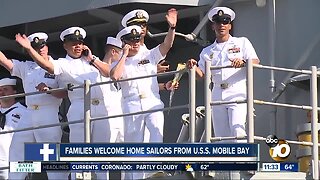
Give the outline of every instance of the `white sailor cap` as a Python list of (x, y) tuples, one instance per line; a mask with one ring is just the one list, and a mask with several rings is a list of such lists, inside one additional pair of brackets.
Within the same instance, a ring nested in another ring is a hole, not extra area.
[(118, 39), (131, 41), (132, 40), (140, 40), (141, 27), (136, 25), (131, 25), (133, 26), (129, 26), (124, 28), (117, 34), (116, 38)]
[(213, 22), (213, 21), (220, 20), (223, 18), (230, 18), (230, 22), (234, 20), (235, 18), (235, 12), (231, 9), (227, 7), (216, 7), (212, 9), (211, 9), (208, 14), (208, 16), (209, 20)]
[(107, 37), (106, 45), (112, 45), (119, 48), (122, 48), (122, 41), (119, 39), (112, 37)]
[(46, 42), (48, 38), (48, 35), (46, 33), (42, 32), (36, 32), (38, 33), (34, 33), (30, 35), (27, 37), (29, 41), (30, 41), (33, 48), (38, 48), (42, 49), (41, 48), (46, 45)]
[(121, 22), (122, 26), (125, 27), (132, 25), (135, 23), (144, 22), (148, 22), (149, 18), (149, 14), (144, 10), (140, 9), (135, 10), (131, 11), (124, 16)]
[(4, 86), (11, 85), (15, 86), (16, 84), (16, 79), (6, 78), (2, 78), (4, 79), (0, 79), (0, 86)]
[(67, 40), (70, 41), (80, 41), (84, 42), (83, 41), (86, 36), (86, 32), (83, 28), (79, 27), (70, 27), (63, 31), (60, 35), (60, 39), (63, 41)]

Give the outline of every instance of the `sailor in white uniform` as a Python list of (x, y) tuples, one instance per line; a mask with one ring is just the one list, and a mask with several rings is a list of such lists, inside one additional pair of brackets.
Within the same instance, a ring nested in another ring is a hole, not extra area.
[[(212, 70), (212, 78), (213, 84), (212, 97), (212, 101), (225, 101), (242, 100), (246, 99), (246, 69), (240, 67), (243, 67), (247, 61), (252, 61), (257, 64), (259, 63), (258, 57), (250, 41), (245, 37), (232, 37), (229, 33), (232, 27), (231, 23), (235, 17), (234, 11), (226, 7), (214, 7), (208, 14), (209, 21), (212, 21), (212, 29), (216, 35), (216, 39), (214, 43), (203, 49), (200, 55), (199, 66), (196, 70), (198, 77), (202, 78), (204, 76), (205, 68), (205, 61), (210, 61), (212, 66), (224, 66), (231, 65), (236, 68), (227, 68), (216, 70)], [(233, 104), (215, 105), (212, 109), (214, 133), (216, 137), (246, 136), (246, 116), (247, 110), (245, 102), (241, 104), (231, 103)], [(187, 64), (190, 68), (198, 63), (194, 59), (190, 59)]]
[[(115, 80), (122, 78), (129, 78), (155, 74), (157, 73), (157, 63), (162, 59), (163, 59), (172, 46), (175, 35), (175, 28), (177, 20), (177, 11), (174, 9), (169, 9), (167, 17), (167, 21), (170, 27), (167, 35), (163, 43), (152, 49), (147, 51), (140, 51), (140, 38), (141, 28), (135, 25), (124, 28), (117, 34), (117, 38), (119, 38), (130, 48), (128, 52), (123, 52), (123, 56), (127, 58), (121, 58), (119, 62), (111, 69), (111, 78)], [(130, 113), (164, 108), (164, 106), (160, 98), (158, 82), (156, 77), (147, 78), (130, 81), (125, 81), (120, 83), (123, 97), (123, 107), (124, 113)], [(125, 131), (124, 138), (125, 142), (144, 142), (144, 123), (150, 132), (150, 137), (149, 142), (163, 142), (163, 132), (164, 118), (162, 110), (157, 112), (128, 116), (125, 117)], [(126, 179), (139, 179), (144, 178), (144, 173), (126, 173)]]
[[(142, 9), (136, 9), (129, 12), (122, 18), (121, 23), (123, 27), (126, 27), (134, 25), (140, 26), (141, 30), (140, 37), (140, 50), (138, 51), (147, 51), (149, 50), (145, 44), (145, 36), (147, 35), (148, 29), (148, 24), (149, 16), (148, 12)], [(168, 64), (166, 64), (166, 60), (161, 60), (157, 65), (157, 72), (160, 73), (165, 72), (170, 69)], [(158, 83), (159, 87), (159, 90), (169, 90), (172, 85), (172, 81), (167, 81), (169, 82), (162, 83)], [(148, 129), (149, 128), (145, 128), (144, 137), (144, 142), (149, 142), (150, 137), (150, 133)], [(173, 87), (176, 89), (178, 88), (178, 83)]]
[[(102, 61), (95, 61), (94, 64), (99, 70), (101, 68), (100, 72), (101, 72), (106, 76), (101, 79), (106, 82), (109, 81), (113, 82), (110, 77), (110, 70), (121, 57), (122, 53), (122, 41), (113, 37), (107, 37), (106, 41), (105, 50), (105, 55)], [(122, 107), (122, 97), (121, 88), (119, 83), (112, 83), (110, 84), (105, 84), (101, 85), (101, 87), (105, 93), (104, 94), (104, 100), (106, 105), (108, 116), (121, 115), (123, 114)], [(124, 142), (124, 117), (118, 117), (114, 118), (108, 118), (110, 129), (110, 143), (120, 143)], [(123, 171), (119, 173), (120, 175), (119, 179), (123, 180), (125, 175)], [(100, 66), (103, 62), (106, 66)]]
[[(6, 99), (0, 99), (1, 108), (0, 109), (1, 113), (0, 114), (0, 132), (9, 131), (17, 129), (21, 121), (30, 121), (26, 107), (21, 104), (14, 99), (16, 98), (8, 98)], [(0, 134), (0, 167), (5, 167), (9, 166), (9, 151), (12, 140), (15, 133), (8, 133), (4, 134)], [(16, 79), (12, 78), (4, 78), (0, 80), (0, 97), (11, 95), (17, 94), (16, 87)], [(0, 179), (8, 179), (8, 169), (4, 170), (0, 170)]]
[[(0, 51), (0, 59), (1, 65), (5, 67), (14, 76), (16, 76), (22, 79), (23, 86), (26, 93), (38, 91), (45, 91), (50, 89), (59, 87), (58, 80), (58, 76), (49, 73), (43, 69), (33, 61), (22, 61), (14, 59), (7, 59)], [(26, 96), (26, 105), (31, 114), (32, 126), (39, 126), (59, 123), (58, 111), (62, 100), (60, 99), (66, 96), (66, 92), (56, 92), (49, 94), (41, 94), (29, 96)], [(61, 143), (62, 130), (60, 125), (55, 127), (35, 129), (33, 135), (35, 136), (28, 137), (24, 137), (25, 140), (31, 140), (26, 142), (44, 142)], [(48, 36), (46, 33), (38, 32), (30, 35), (26, 38), (36, 51), (38, 55), (42, 57), (45, 61), (52, 62), (54, 61), (50, 55), (48, 55), (48, 47), (46, 43)], [(48, 179), (67, 178), (67, 173), (56, 173), (48, 172)], [(18, 155), (12, 155), (12, 157), (20, 161), (25, 159), (17, 159), (21, 155), (21, 150), (16, 149), (17, 153), (13, 151), (10, 153)], [(21, 138), (20, 142), (25, 142)]]
[[(60, 76), (59, 81), (64, 87), (68, 84), (75, 86), (82, 85), (85, 80), (89, 80), (92, 84), (104, 81), (99, 70), (94, 65), (94, 61), (100, 61), (96, 56), (92, 55), (91, 51), (84, 43), (84, 39), (86, 36), (86, 31), (80, 27), (69, 27), (60, 34), (60, 38), (63, 43), (63, 46), (67, 53), (66, 57), (51, 62), (45, 61), (42, 57), (37, 54), (30, 44), (26, 41), (24, 36), (16, 35), (16, 41), (21, 44), (39, 65), (49, 72)], [(84, 115), (83, 108), (84, 110), (84, 97), (82, 87), (68, 92), (68, 96), (71, 103), (67, 116), (69, 122), (81, 120), (83, 121)], [(108, 116), (107, 109), (104, 99), (104, 93), (102, 86), (93, 86), (91, 89), (91, 118), (100, 117), (104, 117)], [(108, 119), (93, 121), (91, 124), (91, 138), (92, 142), (102, 142), (100, 143), (110, 142), (110, 129)], [(84, 142), (84, 122), (73, 124), (69, 124), (70, 130), (70, 143), (80, 142)], [(107, 179), (106, 173), (97, 173), (98, 179)], [(72, 173), (72, 179), (75, 178), (74, 173)]]
[[(121, 101), (122, 103), (122, 96), (120, 84), (116, 83), (111, 83), (113, 84), (108, 84), (102, 85), (106, 92), (104, 97), (106, 106), (107, 106), (108, 115), (110, 116), (123, 114)], [(103, 62), (107, 63), (109, 67), (108, 69), (109, 73), (102, 79), (105, 81), (112, 81), (110, 77), (110, 73), (111, 67), (115, 65), (115, 64), (120, 58), (122, 54), (122, 41), (113, 37), (107, 37), (106, 45), (105, 50), (105, 56), (103, 60)], [(110, 131), (111, 136), (110, 137), (110, 142), (124, 142), (124, 128), (123, 117), (116, 117), (118, 118), (113, 118), (109, 119)]]

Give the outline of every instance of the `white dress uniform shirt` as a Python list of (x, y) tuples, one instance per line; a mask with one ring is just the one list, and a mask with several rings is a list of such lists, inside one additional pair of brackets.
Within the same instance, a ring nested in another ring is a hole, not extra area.
[[(85, 80), (90, 80), (91, 84), (102, 82), (102, 77), (98, 69), (91, 65), (84, 58), (74, 59), (67, 55), (65, 58), (60, 58), (53, 62), (54, 68), (54, 74), (60, 75), (60, 80), (62, 84), (66, 85), (70, 83), (76, 86), (83, 84)], [(67, 116), (69, 121), (83, 120), (84, 114), (83, 110), (84, 108), (84, 92), (83, 88), (79, 88), (67, 92), (71, 103)], [(107, 110), (106, 106), (104, 102), (104, 93), (101, 86), (93, 86), (91, 89), (91, 98), (92, 102), (91, 107), (91, 117), (100, 117), (107, 116)], [(110, 136), (110, 130), (109, 125), (107, 120), (101, 120), (92, 122), (92, 142), (109, 142)], [(70, 128), (70, 142), (84, 142), (84, 124), (82, 123), (68, 125)]]
[[(122, 88), (122, 94), (125, 102), (127, 101), (134, 100), (142, 96), (141, 105), (143, 111), (152, 109), (156, 109), (153, 107), (159, 105), (163, 107), (163, 103), (160, 99), (158, 82), (156, 76), (151, 78), (147, 78), (139, 79), (131, 81), (125, 81), (120, 83)], [(139, 51), (136, 55), (132, 57), (128, 57), (125, 62), (125, 66), (122, 78), (130, 78), (143, 76), (155, 74), (157, 73), (157, 64), (160, 60), (166, 58), (160, 54), (159, 45), (151, 50), (147, 50)], [(142, 103), (143, 99), (147, 99), (146, 103)]]
[[(23, 86), (26, 93), (33, 92), (37, 91), (35, 87), (42, 82), (44, 83), (48, 86), (52, 88), (58, 88), (59, 86), (58, 81), (58, 77), (54, 75), (47, 73), (47, 71), (42, 69), (41, 67), (34, 62), (33, 61), (29, 61), (23, 62), (17, 60), (13, 60), (12, 59), (13, 63), (12, 75), (18, 77), (22, 79)], [(30, 107), (34, 105), (54, 105), (58, 106), (60, 105), (62, 100), (55, 97), (51, 95), (47, 94), (42, 94), (30, 96), (26, 96), (26, 104), (29, 108)], [(51, 56), (48, 61), (54, 62), (54, 61)]]
[[(243, 37), (238, 38), (230, 36), (229, 40), (224, 43), (217, 43), (216, 41), (211, 45), (203, 49), (200, 55), (199, 68), (205, 73), (205, 60), (211, 61), (211, 66), (224, 66), (231, 65), (230, 59), (236, 58), (240, 58), (245, 60), (258, 59), (257, 55), (251, 43), (247, 38)], [(214, 89), (212, 95), (213, 100), (229, 100), (246, 99), (246, 68), (224, 68), (217, 70), (212, 70), (212, 80), (214, 84)], [(229, 87), (222, 91), (220, 85), (220, 84), (224, 83), (228, 83)], [(218, 90), (218, 92), (214, 91)]]
[[(4, 113), (11, 108), (15, 107), (17, 107), (6, 114), (6, 122), (4, 128), (5, 129), (0, 128), (0, 132), (9, 131), (14, 130), (18, 128), (18, 124), (22, 121), (28, 121), (26, 114), (27, 112), (26, 107), (17, 102), (10, 107), (8, 108), (0, 108), (1, 113)], [(9, 151), (12, 140), (14, 133), (8, 133), (4, 134), (0, 134), (0, 167), (4, 167), (9, 166)], [(8, 177), (8, 169), (6, 170), (0, 170), (0, 179), (7, 179)], [(20, 152), (23, 153), (25, 152)]]
[[(91, 84), (99, 82), (101, 82), (101, 77), (99, 70), (93, 66), (88, 63), (84, 58), (74, 59), (67, 55), (66, 58), (59, 58), (58, 60), (54, 61), (53, 60), (54, 68), (54, 74), (57, 75), (61, 75), (60, 80), (65, 87), (69, 83), (76, 86), (78, 85), (82, 85), (83, 84), (85, 80), (90, 80)], [(77, 99), (83, 99), (83, 89), (79, 88), (80, 89), (74, 89), (73, 91), (69, 91), (69, 97), (71, 102), (76, 100)], [(91, 93), (91, 98), (99, 98), (101, 99), (103, 94), (100, 87), (96, 86), (91, 89), (92, 95)]]
[[(227, 42), (221, 43), (214, 42), (213, 44), (203, 49), (200, 54), (199, 67), (205, 73), (205, 62), (206, 60), (211, 62), (211, 66), (224, 66), (231, 65), (231, 59), (238, 58), (248, 61), (246, 60), (258, 59), (257, 55), (252, 45), (248, 39), (244, 37), (239, 37), (239, 38), (230, 36)], [(246, 99), (246, 68), (222, 68), (224, 69), (212, 70), (212, 80), (214, 84), (212, 92), (212, 101), (223, 101), (242, 100)], [(245, 128), (247, 107), (245, 103), (240, 104), (232, 103), (233, 104), (216, 105), (212, 107), (212, 115), (214, 131), (215, 136), (218, 137), (245, 136), (246, 134)], [(236, 142), (241, 142), (241, 140), (236, 140)]]

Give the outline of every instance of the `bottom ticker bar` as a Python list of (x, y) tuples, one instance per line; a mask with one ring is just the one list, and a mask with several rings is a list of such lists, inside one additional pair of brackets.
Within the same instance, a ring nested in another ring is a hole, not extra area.
[(256, 171), (258, 168), (258, 163), (254, 162), (250, 163), (247, 162), (243, 163), (100, 163), (102, 162), (94, 163), (85, 162), (87, 163), (55, 162), (42, 162), (41, 165), (42, 171), (63, 171), (67, 170), (72, 171), (210, 171), (214, 170), (223, 171), (247, 171), (251, 170)]

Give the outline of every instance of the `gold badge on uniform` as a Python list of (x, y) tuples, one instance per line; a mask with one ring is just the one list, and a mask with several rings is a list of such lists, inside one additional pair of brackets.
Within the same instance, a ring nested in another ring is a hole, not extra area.
[(92, 99), (91, 102), (92, 105), (99, 105), (100, 101), (99, 99)]
[(142, 11), (137, 11), (136, 14), (136, 18), (140, 19), (144, 18), (143, 13)]
[(143, 91), (140, 95), (139, 93), (139, 98), (142, 99), (146, 98), (147, 96)]

